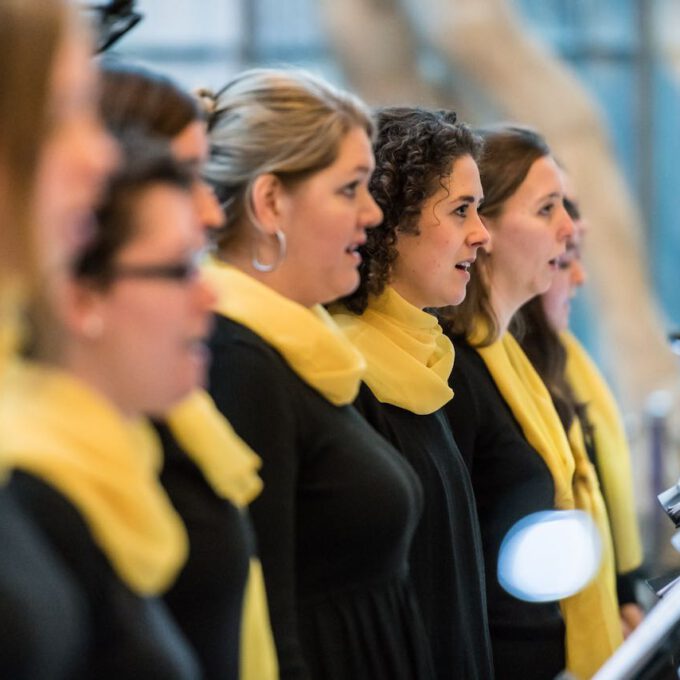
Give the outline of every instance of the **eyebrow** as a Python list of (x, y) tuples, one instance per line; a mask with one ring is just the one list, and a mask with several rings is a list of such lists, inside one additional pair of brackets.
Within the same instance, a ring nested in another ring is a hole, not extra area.
[(468, 203), (483, 202), (485, 196), (482, 196), (477, 199), (472, 195), (459, 195), (461, 196), (456, 196), (448, 200), (452, 203), (462, 201)]
[(569, 216), (573, 220), (580, 220), (581, 216), (578, 204), (574, 201), (565, 196), (563, 199), (563, 204), (565, 209)]
[(557, 198), (558, 199), (562, 199), (562, 195), (559, 191), (555, 191), (541, 197), (537, 202), (541, 202), (545, 200), (550, 198), (553, 199)]

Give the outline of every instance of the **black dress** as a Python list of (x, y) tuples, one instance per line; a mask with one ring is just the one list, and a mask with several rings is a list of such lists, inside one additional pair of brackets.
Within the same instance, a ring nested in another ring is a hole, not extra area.
[(351, 406), (336, 407), (305, 383), (273, 348), (246, 327), (219, 315), (212, 343), (213, 363), (210, 375), (211, 391), (216, 403), (246, 442), (262, 457), (264, 491), (250, 506), (267, 588), (273, 629), (282, 679), (314, 678), (321, 680), (410, 680), (431, 677), (428, 651), (415, 598), (409, 586), (407, 557), (422, 505), (422, 491), (413, 472)]
[(419, 415), (393, 405), (379, 402), (364, 383), (355, 405), (373, 427), (390, 441), (414, 468), (421, 481), (425, 496), (424, 511), (412, 545), (410, 560), (411, 572), (432, 651), (436, 677), (443, 679), (490, 680), (494, 677), (488, 629), (481, 542), (474, 498), (468, 472), (457, 447), (442, 409), (427, 415)]
[(89, 530), (82, 517), (73, 505), (55, 489), (33, 476), (23, 472), (14, 472), (9, 484), (19, 503), (50, 542), (51, 547), (61, 557), (71, 576), (79, 585), (86, 602), (85, 625), (90, 634), (87, 646), (83, 653), (79, 672), (69, 676), (70, 680), (81, 679), (162, 678), (166, 680), (192, 680), (201, 677), (198, 663), (187, 641), (177, 627), (161, 599), (138, 597), (117, 576), (103, 553), (94, 542)]
[(558, 602), (544, 603), (528, 603), (511, 596), (499, 585), (497, 577), (497, 561), (501, 542), (510, 528), (520, 519), (533, 512), (554, 509), (554, 486), (551, 474), (540, 455), (527, 441), (513, 414), (501, 395), (481, 356), (463, 340), (454, 337), (456, 358), (450, 382), (456, 397), (444, 407), (457, 443), (469, 467), (478, 510), (486, 569), (487, 601), (495, 671), (497, 680), (551, 680), (565, 668), (565, 629)]
[(155, 423), (164, 450), (164, 465), (160, 480), (187, 529), (190, 551), (188, 561), (164, 599), (182, 630), (193, 646), (201, 662), (205, 679), (239, 680), (240, 630), (244, 588), (247, 579), (250, 557), (254, 550), (254, 540), (247, 514), (216, 495), (199, 469), (179, 446), (166, 425)]
[(17, 504), (11, 488), (3, 488), (0, 493), (0, 677), (15, 680), (68, 680), (77, 675), (82, 653), (87, 643), (87, 631), (85, 627), (85, 605), (78, 586), (27, 515)]

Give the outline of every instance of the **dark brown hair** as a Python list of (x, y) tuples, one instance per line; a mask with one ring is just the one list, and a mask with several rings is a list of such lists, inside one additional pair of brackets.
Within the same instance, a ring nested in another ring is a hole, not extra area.
[[(511, 125), (478, 130), (484, 142), (484, 149), (479, 162), (480, 177), (484, 193), (484, 200), (478, 211), (488, 229), (492, 224), (492, 220), (501, 215), (505, 203), (517, 190), (524, 181), (535, 161), (551, 154), (543, 136), (529, 128)], [(460, 305), (439, 310), (442, 324), (451, 334), (469, 337), (474, 329), (481, 323), (486, 333), (477, 341), (478, 346), (487, 346), (497, 339), (499, 331), (498, 321), (492, 309), (485, 272), (486, 262), (490, 256), (484, 251), (480, 250), (471, 269), (471, 277), (465, 298)]]
[(192, 122), (205, 120), (205, 115), (197, 99), (182, 89), (168, 77), (133, 64), (125, 63), (111, 59), (104, 59), (101, 64), (101, 88), (100, 111), (107, 127), (116, 135), (123, 134), (131, 129), (135, 129), (144, 134), (169, 140), (179, 134)]
[(124, 163), (110, 179), (104, 196), (96, 210), (97, 228), (93, 238), (79, 255), (74, 267), (75, 276), (99, 288), (106, 289), (113, 281), (113, 267), (115, 259), (120, 250), (135, 237), (139, 228), (135, 216), (138, 202), (149, 189), (158, 185), (166, 185), (190, 192), (192, 181), (191, 174), (171, 156), (168, 145), (153, 141), (141, 135), (129, 134), (121, 138), (121, 146), (124, 152)]
[(433, 195), (451, 173), (455, 160), (468, 155), (477, 161), (481, 148), (481, 140), (464, 124), (456, 122), (456, 114), (452, 111), (404, 107), (388, 107), (376, 111), (377, 136), (374, 145), (376, 167), (371, 179), (369, 188), (376, 202), (383, 211), (383, 222), (367, 232), (367, 242), (361, 247), (360, 284), (355, 292), (341, 300), (351, 311), (361, 314), (367, 308), (369, 296), (380, 295), (388, 284), (392, 266), (398, 256), (397, 242), (400, 233), (418, 234), (418, 223), (424, 202)]
[(569, 432), (575, 418), (579, 418), (587, 442), (589, 432), (592, 427), (587, 414), (587, 405), (578, 401), (566, 375), (567, 352), (556, 331), (550, 323), (539, 295), (525, 304), (517, 313), (511, 322), (510, 329), (548, 390), (565, 432)]

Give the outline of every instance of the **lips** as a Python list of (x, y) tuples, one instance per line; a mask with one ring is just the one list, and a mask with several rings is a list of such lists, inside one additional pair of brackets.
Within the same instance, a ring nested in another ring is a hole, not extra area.
[(358, 250), (366, 243), (366, 236), (358, 240), (351, 243), (344, 249), (347, 254), (358, 254)]
[(470, 268), (474, 262), (476, 258), (470, 258), (465, 260), (464, 260), (455, 264), (455, 268), (464, 272), (469, 273)]

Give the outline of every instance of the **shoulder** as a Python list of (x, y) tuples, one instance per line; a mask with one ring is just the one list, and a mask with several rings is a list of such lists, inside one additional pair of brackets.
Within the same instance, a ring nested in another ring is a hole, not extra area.
[(290, 379), (294, 374), (279, 352), (278, 352), (260, 336), (245, 326), (221, 315), (216, 315), (214, 329), (209, 342), (209, 348), (212, 354), (211, 379), (220, 377), (215, 373), (221, 369), (228, 370), (231, 378), (237, 378), (242, 375), (253, 381), (261, 377), (273, 382)]
[(88, 590), (99, 579), (95, 576), (110, 571), (107, 560), (97, 545), (84, 518), (77, 509), (66, 497), (53, 487), (36, 476), (19, 471), (13, 471), (9, 486), (18, 504), (29, 517), (68, 566), (81, 580), (81, 584)]
[(454, 392), (454, 397), (449, 404), (454, 407), (460, 406), (463, 400), (469, 404), (473, 404), (479, 409), (484, 400), (483, 396), (488, 388), (491, 380), (490, 376), (482, 359), (476, 350), (466, 342), (458, 340), (454, 341), (455, 354), (454, 365), (450, 376), (449, 383)]

